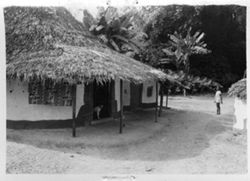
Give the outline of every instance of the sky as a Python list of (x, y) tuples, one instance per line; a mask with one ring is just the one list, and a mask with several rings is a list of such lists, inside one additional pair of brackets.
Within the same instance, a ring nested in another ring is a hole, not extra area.
[(0, 3), (0, 7), (3, 6), (19, 5), (24, 6), (63, 6), (67, 8), (73, 15), (77, 20), (82, 21), (83, 14), (81, 10), (86, 9), (95, 17), (97, 14), (97, 6), (102, 6), (106, 7), (111, 6), (133, 6), (154, 5), (159, 5), (180, 4), (198, 5), (215, 4), (231, 4), (248, 5), (247, 0), (52, 0), (31, 0), (33, 1), (27, 0), (1, 0)]
[(89, 13), (93, 15), (93, 17), (96, 17), (97, 13), (97, 7), (96, 5), (86, 6), (84, 4), (78, 3), (70, 3), (65, 6), (78, 21), (82, 22), (83, 14), (83, 10), (86, 9), (87, 9)]

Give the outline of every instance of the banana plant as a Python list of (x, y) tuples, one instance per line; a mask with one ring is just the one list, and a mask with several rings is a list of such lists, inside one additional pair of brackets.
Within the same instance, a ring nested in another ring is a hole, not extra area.
[(201, 40), (204, 38), (205, 34), (198, 31), (196, 32), (192, 35), (191, 32), (192, 28), (190, 27), (187, 32), (185, 37), (184, 37), (180, 34), (176, 32), (174, 34), (170, 35), (169, 34), (170, 39), (168, 47), (162, 49), (162, 51), (166, 54), (167, 58), (161, 60), (163, 63), (167, 61), (167, 62), (171, 62), (175, 64), (178, 70), (181, 65), (184, 65), (184, 71), (187, 75), (189, 73), (190, 65), (189, 57), (193, 54), (206, 54), (211, 52), (211, 51), (207, 49), (207, 44), (203, 41)]
[[(189, 27), (186, 34), (183, 38), (182, 34), (176, 32), (173, 34), (169, 35), (170, 41), (169, 40), (169, 45), (161, 50), (166, 54), (167, 58), (163, 59), (160, 60), (160, 63), (168, 62), (174, 63), (177, 69), (180, 70), (180, 66), (183, 65), (184, 67), (185, 76), (184, 79), (185, 79), (189, 78), (187, 77), (189, 73), (190, 67), (190, 62), (189, 57), (193, 54), (206, 54), (211, 52), (207, 48), (207, 44), (201, 40), (204, 38), (205, 34), (198, 31), (193, 34), (191, 34), (192, 27)], [(183, 92), (184, 96), (186, 96), (186, 89), (184, 89)]]

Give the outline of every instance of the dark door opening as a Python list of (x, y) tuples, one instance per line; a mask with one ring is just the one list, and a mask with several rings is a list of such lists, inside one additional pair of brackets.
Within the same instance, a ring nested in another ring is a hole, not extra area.
[(131, 103), (130, 103), (131, 105), (131, 109), (134, 110), (138, 109), (141, 105), (142, 93), (142, 84), (136, 84), (132, 83), (130, 84), (131, 90), (131, 101), (130, 99)]
[[(101, 84), (96, 84), (98, 83), (94, 82), (93, 87), (93, 96), (94, 108), (98, 106), (103, 105), (103, 107), (101, 111), (100, 112), (100, 119), (108, 117), (112, 116), (111, 115), (111, 84), (109, 82)], [(94, 112), (93, 119), (95, 120), (97, 119), (96, 112)]]

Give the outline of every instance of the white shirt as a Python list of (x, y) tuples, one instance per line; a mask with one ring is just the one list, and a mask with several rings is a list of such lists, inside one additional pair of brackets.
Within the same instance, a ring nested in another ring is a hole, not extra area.
[(221, 91), (216, 91), (215, 96), (215, 101), (216, 103), (220, 103), (221, 101), (221, 93), (222, 95)]

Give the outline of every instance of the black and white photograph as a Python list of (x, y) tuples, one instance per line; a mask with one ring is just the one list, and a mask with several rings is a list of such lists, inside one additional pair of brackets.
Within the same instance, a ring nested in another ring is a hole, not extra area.
[[(247, 100), (247, 6), (240, 4), (187, 4), (141, 5), (139, 1), (128, 1), (127, 5), (114, 5), (107, 0), (105, 4), (89, 5), (74, 1), (53, 6), (17, 5), (7, 5), (2, 8), (1, 22), (5, 44), (4, 49), (5, 55), (3, 75), (6, 87), (4, 88), (6, 117), (2, 121), (6, 122), (6, 158), (5, 171), (7, 175), (36, 174), (82, 174), (125, 175), (124, 180), (136, 180), (136, 174), (149, 175), (187, 174), (191, 175), (222, 174), (248, 175)], [(104, 176), (101, 180), (116, 180)]]

